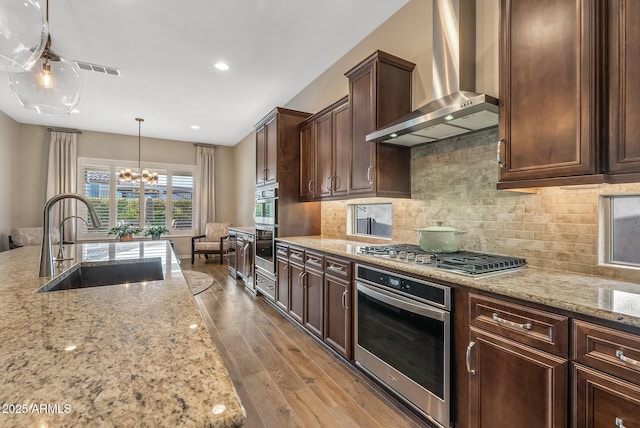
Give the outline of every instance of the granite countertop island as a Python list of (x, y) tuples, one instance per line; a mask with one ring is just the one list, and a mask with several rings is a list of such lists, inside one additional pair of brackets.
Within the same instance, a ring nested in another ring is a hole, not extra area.
[(293, 237), (276, 238), (280, 242), (292, 244), (348, 258), (360, 262), (460, 285), (473, 289), (486, 291), (580, 314), (640, 328), (640, 284), (632, 283), (585, 275), (567, 273), (531, 267), (517, 271), (475, 278), (434, 268), (428, 265), (409, 264), (389, 259), (357, 254), (359, 247), (370, 244), (347, 240), (323, 238), (319, 236)]
[(158, 257), (162, 260), (164, 280), (41, 293), (33, 293), (50, 279), (38, 277), (39, 247), (24, 247), (0, 253), (0, 427), (143, 426), (230, 427), (243, 425), (246, 415), (226, 369), (209, 335), (168, 241), (139, 241), (127, 243), (90, 243), (70, 248), (68, 254), (75, 254), (75, 261), (111, 263), (118, 260)]

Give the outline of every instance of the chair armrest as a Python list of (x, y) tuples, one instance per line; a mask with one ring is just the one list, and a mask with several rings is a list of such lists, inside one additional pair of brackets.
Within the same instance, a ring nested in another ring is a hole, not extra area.
[(224, 246), (224, 240), (228, 238), (230, 236), (228, 235), (224, 236), (221, 236), (220, 239), (220, 247), (221, 251), (223, 250)]
[(204, 235), (193, 236), (191, 239), (193, 243), (196, 239), (200, 239), (205, 237), (207, 236), (203, 234)]

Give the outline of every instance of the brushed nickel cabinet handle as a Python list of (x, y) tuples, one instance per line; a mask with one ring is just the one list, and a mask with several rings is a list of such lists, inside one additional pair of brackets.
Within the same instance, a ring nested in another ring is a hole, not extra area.
[[(302, 272), (302, 276), (301, 279), (300, 284), (303, 288), (307, 288), (308, 286), (308, 272), (304, 271), (306, 272)], [(305, 278), (307, 278), (306, 284), (305, 282)]]
[(341, 266), (336, 265), (332, 263), (330, 263), (328, 267), (327, 265), (327, 268), (333, 270), (343, 273), (345, 272), (345, 268)]
[(303, 287), (302, 282), (302, 275), (306, 272), (302, 271), (299, 273), (298, 280), (298, 285), (301, 287)]
[(475, 346), (475, 342), (471, 341), (468, 345), (466, 351), (466, 356), (465, 358), (466, 362), (466, 366), (468, 373), (475, 376), (476, 372), (476, 371), (471, 369), (470, 366), (470, 356), (473, 346)]
[(616, 357), (622, 361), (628, 364), (640, 367), (640, 361), (627, 357), (624, 355), (624, 351), (620, 350), (616, 350)]
[(505, 167), (505, 165), (502, 161), (501, 150), (502, 145), (505, 143), (505, 139), (503, 138), (498, 141), (497, 152), (497, 160), (498, 164), (501, 168), (504, 167)]
[(325, 185), (327, 190), (330, 191), (331, 189), (331, 176), (328, 176), (325, 181)]
[(308, 191), (312, 193), (313, 191), (312, 184), (313, 186), (313, 180), (309, 180), (308, 185)]
[(617, 428), (625, 428), (623, 420), (620, 418), (616, 417), (615, 422), (615, 424)]
[(344, 309), (344, 310), (348, 310), (349, 308), (347, 304), (347, 302), (348, 290), (345, 290), (342, 295), (342, 305)]
[(319, 264), (320, 264), (321, 260), (317, 258), (309, 256), (307, 259), (307, 261), (312, 263)]
[(373, 165), (370, 165), (367, 170), (367, 180), (371, 186), (372, 185), (373, 185), (372, 175)]
[(510, 321), (499, 317), (497, 313), (493, 313), (492, 316), (493, 320), (499, 323), (501, 323), (507, 325), (511, 327), (523, 329), (527, 330), (531, 330), (532, 328), (532, 323), (521, 324)]

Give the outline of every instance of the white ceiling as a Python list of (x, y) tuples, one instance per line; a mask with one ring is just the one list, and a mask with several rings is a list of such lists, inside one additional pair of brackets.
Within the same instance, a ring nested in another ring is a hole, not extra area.
[[(143, 117), (142, 136), (223, 145), (234, 145), (246, 136), (263, 116), (276, 106), (282, 106), (405, 4), (408, 0), (111, 0), (49, 0), (49, 19), (53, 50), (64, 58), (114, 67), (120, 69), (121, 77), (82, 70), (83, 86), (78, 112), (66, 117), (46, 117), (22, 108), (0, 76), (0, 110), (19, 123), (35, 124), (130, 135), (138, 135), (137, 117)], [(231, 69), (223, 73), (213, 67), (217, 61), (227, 62)], [(193, 124), (201, 126), (199, 130), (190, 129)]]

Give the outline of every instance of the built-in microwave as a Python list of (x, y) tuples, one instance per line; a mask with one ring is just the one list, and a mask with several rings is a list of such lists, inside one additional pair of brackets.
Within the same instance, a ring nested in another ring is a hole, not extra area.
[(256, 191), (255, 215), (255, 224), (272, 225), (277, 224), (277, 188), (270, 188)]

